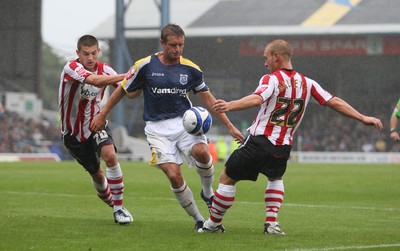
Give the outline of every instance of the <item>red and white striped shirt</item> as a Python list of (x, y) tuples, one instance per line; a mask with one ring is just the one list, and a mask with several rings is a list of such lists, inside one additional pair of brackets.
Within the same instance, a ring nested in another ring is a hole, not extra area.
[(258, 113), (248, 131), (252, 135), (263, 135), (269, 139), (274, 145), (292, 145), (293, 135), (301, 122), (310, 99), (312, 97), (321, 105), (326, 105), (324, 104), (334, 96), (322, 88), (318, 83), (311, 79), (305, 77), (295, 71), (279, 70), (271, 74), (265, 75), (261, 78), (258, 86), (254, 93), (260, 95), (264, 101)]
[(117, 73), (108, 65), (102, 62), (97, 62), (96, 72), (88, 72), (78, 60), (74, 60), (69, 62), (65, 65), (60, 77), (60, 84), (58, 98), (60, 115), (61, 117), (61, 130), (63, 134), (69, 133), (81, 142), (86, 141), (91, 134), (89, 127), (91, 122), (95, 115), (99, 113), (101, 108), (99, 104), (103, 98), (105, 93), (106, 87), (99, 87), (85, 83), (85, 79), (91, 74), (100, 75), (116, 75)]

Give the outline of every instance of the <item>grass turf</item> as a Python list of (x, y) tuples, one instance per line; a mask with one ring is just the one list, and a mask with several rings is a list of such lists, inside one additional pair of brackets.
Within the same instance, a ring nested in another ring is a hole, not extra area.
[[(285, 183), (285, 199), (278, 218), (286, 236), (266, 236), (262, 234), (265, 215), (265, 209), (263, 200), (266, 183), (264, 176), (260, 176), (257, 182), (242, 181), (238, 183), (235, 203), (224, 218), (225, 234), (195, 234), (193, 221), (180, 207), (171, 192), (166, 178), (161, 171), (149, 166), (145, 163), (127, 162), (122, 163), (125, 187), (124, 204), (134, 216), (135, 221), (126, 227), (113, 223), (112, 210), (97, 198), (88, 174), (75, 162), (52, 163), (48, 162), (0, 163), (0, 250), (189, 250), (286, 250), (290, 251), (327, 250), (400, 250), (400, 167), (395, 165), (299, 164), (290, 163), (284, 177)], [(199, 194), (201, 189), (198, 176), (195, 171), (184, 165), (182, 169), (187, 182), (194, 194), (198, 205), (204, 217), (208, 218), (208, 211)], [(216, 166), (215, 190), (223, 167), (219, 162)]]

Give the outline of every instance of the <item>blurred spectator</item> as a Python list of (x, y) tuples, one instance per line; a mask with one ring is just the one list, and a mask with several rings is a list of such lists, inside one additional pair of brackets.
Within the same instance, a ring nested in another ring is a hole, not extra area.
[(240, 146), (240, 142), (239, 144), (236, 140), (232, 139), (230, 149), (230, 153), (231, 153), (235, 150)]
[(366, 140), (365, 140), (362, 146), (363, 153), (364, 152), (374, 152), (375, 149), (372, 143)]
[(376, 151), (379, 152), (386, 152), (387, 150), (387, 146), (385, 140), (386, 135), (382, 134), (381, 134), (380, 138), (376, 141), (374, 146)]
[(30, 119), (26, 119), (19, 115), (18, 113), (5, 110), (0, 117), (0, 153), (40, 153), (53, 152), (59, 155), (59, 157), (63, 159), (66, 155), (62, 154), (65, 150), (61, 148), (58, 125), (51, 124), (46, 118), (39, 118), (39, 120)]
[(209, 148), (210, 153), (212, 157), (213, 163), (218, 162), (218, 157), (216, 144), (213, 140), (209, 140), (208, 146)]
[(219, 136), (217, 141), (216, 144), (217, 149), (218, 161), (224, 161), (227, 155), (228, 151), (227, 145), (224, 136)]
[(1, 117), (4, 113), (4, 108), (2, 102), (0, 102), (0, 115)]
[[(354, 152), (379, 151), (376, 147), (376, 143), (377, 141), (381, 147), (383, 145), (382, 140), (386, 144), (385, 149), (390, 149), (388, 146), (388, 138), (381, 132), (372, 133), (366, 129), (363, 125), (351, 120), (346, 120), (346, 118), (332, 113), (329, 110), (323, 113), (311, 112), (308, 113), (309, 118), (304, 118), (302, 124), (297, 133), (298, 137), (295, 137), (293, 145), (293, 151), (333, 151)], [(312, 110), (320, 108), (311, 106), (306, 109)], [(381, 119), (386, 116), (376, 116)]]

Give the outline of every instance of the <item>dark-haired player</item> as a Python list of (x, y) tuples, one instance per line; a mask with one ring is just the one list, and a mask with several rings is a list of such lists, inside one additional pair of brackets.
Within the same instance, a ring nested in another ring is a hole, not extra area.
[[(85, 35), (79, 38), (76, 51), (78, 58), (67, 63), (64, 67), (60, 78), (59, 95), (59, 110), (61, 118), (61, 128), (64, 144), (70, 153), (86, 170), (91, 176), (93, 185), (96, 189), (100, 198), (114, 210), (113, 216), (116, 223), (123, 224), (127, 224), (133, 221), (133, 217), (123, 205), (124, 184), (122, 171), (118, 161), (115, 148), (109, 127), (106, 126), (96, 131), (91, 131), (89, 127), (91, 122), (96, 114), (100, 112), (100, 103), (105, 94), (106, 86), (111, 85), (118, 87), (117, 83), (124, 79), (125, 74), (117, 74), (109, 65), (98, 61), (98, 57), (100, 50), (98, 40), (94, 37), (90, 35)], [(106, 166), (106, 174), (101, 167), (101, 157), (104, 161)], [(131, 98), (135, 95), (131, 93)]]

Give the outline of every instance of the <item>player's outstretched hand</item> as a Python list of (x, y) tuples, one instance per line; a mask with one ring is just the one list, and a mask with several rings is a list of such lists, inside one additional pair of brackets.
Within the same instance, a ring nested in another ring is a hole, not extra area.
[(230, 135), (233, 137), (235, 141), (239, 143), (243, 143), (243, 142), (245, 138), (241, 132), (235, 127), (231, 128), (229, 130)]
[(400, 136), (398, 132), (396, 131), (392, 132), (390, 134), (391, 139), (393, 139), (395, 141), (399, 141), (400, 140)]
[(365, 116), (362, 121), (365, 125), (369, 126), (373, 126), (378, 129), (381, 130), (383, 127), (381, 120), (377, 118), (373, 117)]
[(104, 118), (99, 114), (97, 114), (93, 119), (90, 125), (90, 130), (94, 132), (97, 132), (103, 130), (105, 128), (106, 122), (105, 118)]
[(228, 106), (228, 102), (227, 102), (223, 100), (220, 99), (216, 100), (213, 106), (213, 109), (217, 112), (223, 113), (228, 112), (229, 112)]

